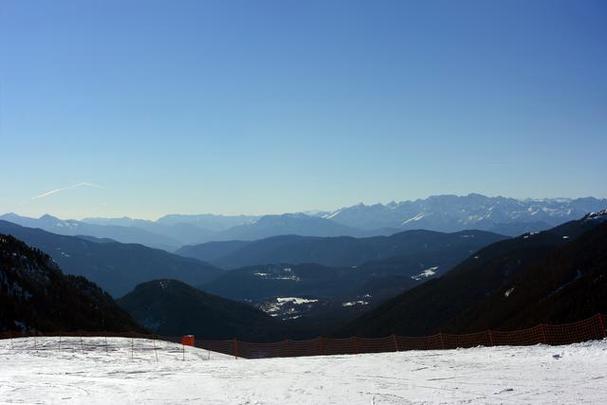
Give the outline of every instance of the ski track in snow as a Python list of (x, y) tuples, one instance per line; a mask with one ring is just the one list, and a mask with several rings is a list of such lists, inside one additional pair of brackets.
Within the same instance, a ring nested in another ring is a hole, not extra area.
[(600, 404), (607, 402), (607, 340), (564, 346), (493, 347), (437, 351), (412, 351), (395, 353), (247, 360), (188, 347), (183, 354), (181, 345), (142, 339), (108, 338), (109, 350), (103, 338), (62, 338), (60, 350), (58, 338), (0, 340), (0, 404), (24, 403), (29, 404), (52, 403), (120, 404), (127, 403), (178, 404), (191, 403), (214, 404), (349, 404), (432, 404), (453, 403), (526, 404), (530, 403), (561, 404)]

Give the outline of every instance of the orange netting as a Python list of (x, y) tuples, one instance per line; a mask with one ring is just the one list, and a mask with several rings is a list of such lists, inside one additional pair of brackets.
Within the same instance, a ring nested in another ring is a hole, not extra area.
[(201, 342), (202, 348), (245, 358), (290, 357), (322, 355), (334, 355), (390, 352), (412, 350), (433, 350), (463, 348), (480, 346), (523, 345), (532, 345), (540, 343), (552, 345), (568, 344), (606, 337), (605, 324), (605, 316), (600, 313), (590, 318), (573, 323), (553, 325), (541, 324), (531, 328), (512, 331), (504, 331), (490, 330), (466, 334), (453, 334), (439, 333), (431, 336), (415, 337), (407, 337), (392, 335), (380, 338), (362, 338), (358, 337), (342, 338), (332, 338), (320, 337), (308, 340), (287, 340), (270, 343), (256, 343), (233, 340), (229, 341)]
[[(511, 331), (490, 330), (465, 334), (453, 334), (439, 333), (431, 336), (413, 337), (406, 337), (394, 335), (378, 338), (363, 338), (359, 337), (341, 338), (319, 337), (307, 340), (286, 340), (269, 343), (256, 343), (237, 340), (211, 340), (197, 339), (193, 336), (177, 337), (161, 337), (153, 335), (136, 333), (77, 332), (46, 334), (25, 334), (17, 332), (0, 332), (0, 339), (16, 338), (29, 336), (118, 337), (160, 339), (193, 346), (207, 350), (245, 358), (293, 357), (323, 355), (335, 355), (390, 352), (412, 350), (431, 350), (465, 348), (478, 346), (531, 345), (540, 343), (552, 345), (563, 345), (595, 339), (606, 338), (605, 315), (598, 314), (587, 319), (565, 324), (542, 324), (526, 329)], [(81, 345), (87, 345), (82, 340)]]

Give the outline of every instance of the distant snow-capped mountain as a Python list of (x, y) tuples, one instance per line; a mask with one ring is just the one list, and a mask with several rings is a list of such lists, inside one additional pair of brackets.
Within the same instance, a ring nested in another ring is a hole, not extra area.
[(534, 231), (548, 228), (570, 220), (578, 219), (590, 211), (598, 211), (607, 207), (607, 200), (590, 197), (574, 199), (529, 199), (523, 200), (501, 197), (489, 197), (478, 194), (470, 194), (466, 196), (444, 195), (432, 196), (426, 199), (370, 205), (360, 204), (340, 209), (323, 215), (324, 218), (344, 225), (361, 229), (394, 228), (401, 230), (414, 229), (423, 229), (450, 232), (466, 229), (480, 229), (513, 235), (527, 231)]
[(594, 198), (521, 200), (503, 197), (489, 197), (478, 194), (470, 194), (466, 196), (440, 195), (417, 200), (368, 205), (360, 204), (331, 211), (311, 211), (278, 215), (252, 216), (240, 215), (230, 216), (206, 214), (200, 215), (168, 215), (155, 221), (127, 218), (88, 218), (81, 221), (61, 219), (48, 215), (37, 218), (29, 218), (10, 213), (0, 216), (4, 220), (28, 227), (40, 228), (50, 232), (66, 235), (83, 235), (112, 239), (125, 243), (138, 243), (172, 251), (184, 245), (190, 245), (213, 241), (240, 240), (253, 240), (288, 234), (311, 236), (352, 236), (356, 237), (394, 234), (405, 230), (422, 229), (444, 232), (454, 232), (471, 229), (485, 230), (505, 235), (514, 236), (527, 232), (544, 230), (568, 221), (578, 219), (589, 213), (607, 208), (607, 199)]
[(33, 218), (21, 216), (13, 213), (0, 215), (0, 220), (7, 221), (25, 227), (42, 229), (48, 232), (62, 235), (75, 236), (79, 235), (88, 236), (92, 236), (96, 238), (107, 238), (124, 243), (137, 243), (152, 247), (168, 250), (172, 250), (180, 246), (180, 242), (164, 234), (159, 234), (151, 232), (139, 226), (133, 225), (117, 225), (113, 223), (102, 224), (98, 223), (91, 223), (69, 219), (64, 220), (50, 215), (44, 215), (39, 218)]

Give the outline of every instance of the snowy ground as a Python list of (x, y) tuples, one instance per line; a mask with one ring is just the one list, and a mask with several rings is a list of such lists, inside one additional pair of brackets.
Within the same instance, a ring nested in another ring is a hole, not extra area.
[(60, 349), (58, 338), (0, 340), (0, 403), (63, 403), (110, 404), (135, 403), (274, 404), (349, 404), (469, 403), (514, 404), (541, 403), (552, 404), (607, 403), (607, 340), (559, 347), (546, 346), (481, 348), (441, 351), (414, 351), (397, 353), (280, 359), (244, 360), (192, 348), (183, 353), (179, 345), (144, 340), (115, 338), (108, 339), (107, 347), (104, 338), (62, 338)]

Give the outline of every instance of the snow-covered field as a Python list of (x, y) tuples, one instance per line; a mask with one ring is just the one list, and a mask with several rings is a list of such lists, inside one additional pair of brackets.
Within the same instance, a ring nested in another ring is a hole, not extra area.
[(321, 357), (245, 360), (188, 347), (184, 354), (180, 345), (136, 339), (108, 338), (107, 346), (104, 338), (63, 338), (59, 349), (59, 338), (28, 339), (0, 340), (0, 403), (50, 403), (121, 404), (125, 403), (278, 404), (349, 404), (469, 403), (514, 404), (540, 403), (551, 404), (607, 403), (607, 340), (557, 347), (544, 346), (480, 348), (442, 351), (415, 351), (395, 353)]

